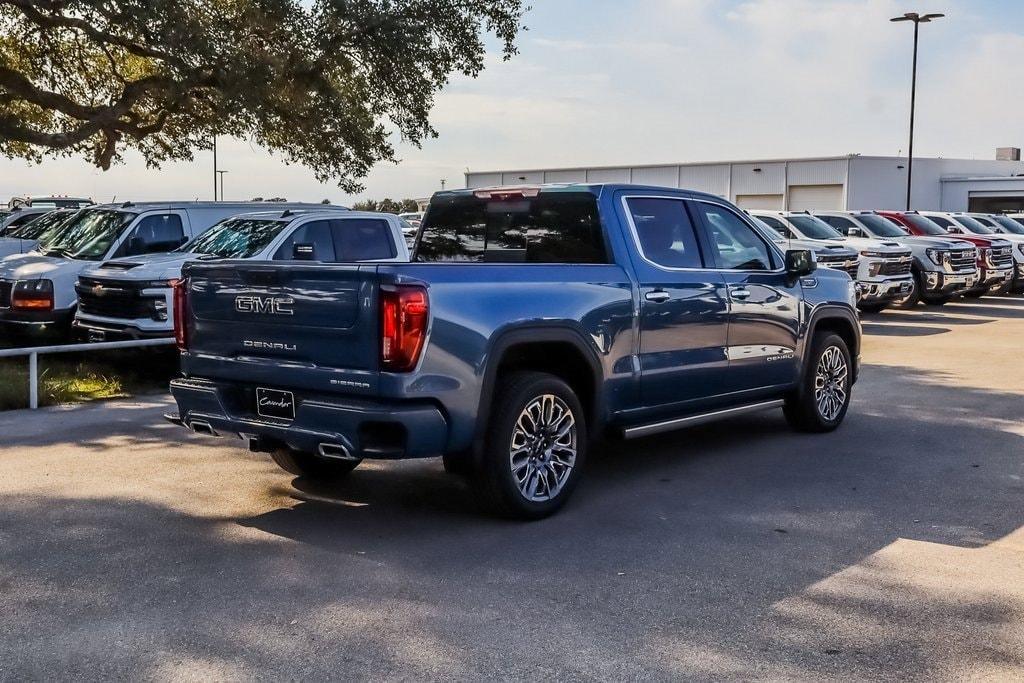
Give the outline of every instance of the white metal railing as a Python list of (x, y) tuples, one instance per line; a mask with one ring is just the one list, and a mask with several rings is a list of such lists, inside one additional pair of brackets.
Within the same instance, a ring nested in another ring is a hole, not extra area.
[(0, 349), (0, 358), (28, 356), (29, 360), (29, 407), (33, 410), (38, 409), (38, 356), (42, 355), (118, 349), (173, 345), (176, 341), (172, 338), (160, 339), (131, 340), (127, 341), (89, 343), (4, 349)]

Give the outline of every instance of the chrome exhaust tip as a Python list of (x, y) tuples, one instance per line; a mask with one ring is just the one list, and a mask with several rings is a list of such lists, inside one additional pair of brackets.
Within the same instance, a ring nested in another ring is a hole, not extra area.
[(218, 436), (217, 432), (212, 427), (208, 422), (196, 420), (189, 421), (189, 427), (194, 433), (212, 436)]
[(318, 454), (322, 457), (328, 459), (351, 461), (358, 460), (358, 458), (352, 455), (348, 448), (344, 445), (338, 444), (321, 443), (318, 447)]

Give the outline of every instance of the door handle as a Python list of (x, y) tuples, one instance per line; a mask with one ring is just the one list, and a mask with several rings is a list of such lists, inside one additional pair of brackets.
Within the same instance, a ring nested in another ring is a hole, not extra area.
[(672, 297), (669, 293), (663, 290), (656, 290), (645, 293), (645, 300), (655, 303), (663, 303), (669, 300)]
[(730, 291), (731, 297), (738, 300), (746, 300), (751, 296), (751, 292), (745, 288), (737, 288)]

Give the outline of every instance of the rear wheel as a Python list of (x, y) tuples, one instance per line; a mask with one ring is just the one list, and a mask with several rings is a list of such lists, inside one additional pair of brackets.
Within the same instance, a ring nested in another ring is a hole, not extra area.
[(501, 515), (525, 519), (539, 519), (552, 514), (564, 504), (576, 487), (587, 452), (587, 429), (582, 405), (573, 391), (564, 381), (552, 375), (536, 372), (518, 372), (507, 377), (501, 384), (494, 403), (483, 450), (474, 458), (474, 484), (485, 505)]
[(809, 364), (805, 371), (801, 386), (786, 399), (784, 411), (789, 424), (796, 430), (809, 432), (826, 432), (834, 430), (842, 423), (850, 403), (853, 366), (849, 350), (843, 338), (833, 333), (822, 333), (813, 338)]
[(332, 460), (320, 458), (312, 454), (285, 448), (279, 448), (271, 453), (271, 457), (277, 465), (287, 472), (313, 480), (327, 482), (340, 480), (349, 474), (360, 464), (362, 460)]

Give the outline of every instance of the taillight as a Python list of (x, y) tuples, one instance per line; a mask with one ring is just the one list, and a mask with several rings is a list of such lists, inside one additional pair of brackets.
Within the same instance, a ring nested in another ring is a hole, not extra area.
[(173, 303), (172, 307), (174, 335), (176, 345), (179, 350), (186, 351), (188, 343), (187, 326), (187, 280), (182, 279), (171, 281), (173, 296)]
[(398, 286), (381, 290), (380, 308), (381, 314), (381, 364), (383, 369), (393, 372), (409, 372), (416, 366), (423, 347), (427, 331), (429, 312), (429, 307), (426, 289), (419, 286)]

